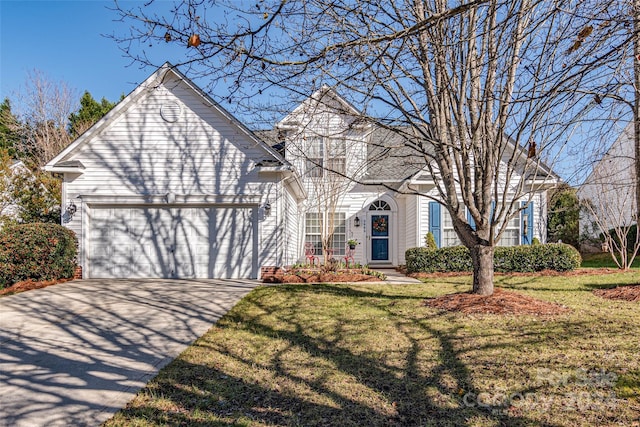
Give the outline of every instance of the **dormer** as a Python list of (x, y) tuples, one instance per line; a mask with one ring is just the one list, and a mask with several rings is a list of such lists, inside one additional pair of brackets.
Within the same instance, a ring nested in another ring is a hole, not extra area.
[(366, 140), (371, 130), (371, 125), (363, 120), (363, 114), (329, 87), (325, 85), (306, 99), (276, 125), (277, 131), (281, 135), (280, 148), (284, 147), (285, 158), (294, 164), (304, 180), (324, 178), (333, 171), (339, 175), (356, 176), (365, 173), (367, 150)]

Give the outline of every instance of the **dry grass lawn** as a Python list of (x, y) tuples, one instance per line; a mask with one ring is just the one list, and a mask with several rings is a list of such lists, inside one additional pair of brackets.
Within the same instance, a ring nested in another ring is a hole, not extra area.
[(567, 277), (522, 276), (502, 276), (495, 278), (501, 288), (569, 308), (567, 312), (550, 316), (495, 314), (464, 314), (424, 306), (425, 299), (470, 289), (471, 276), (433, 278), (420, 285), (359, 284), (355, 285), (280, 285), (255, 289), (207, 333), (147, 385), (127, 407), (105, 424), (110, 427), (175, 425), (196, 426), (594, 426), (640, 426), (640, 303), (599, 298), (592, 290), (640, 282), (640, 272)]

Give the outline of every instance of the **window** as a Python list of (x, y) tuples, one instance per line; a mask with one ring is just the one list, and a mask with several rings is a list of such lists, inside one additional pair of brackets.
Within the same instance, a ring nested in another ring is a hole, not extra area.
[(319, 255), (323, 254), (322, 247), (323, 214), (319, 213), (314, 213), (310, 212), (305, 214), (305, 243), (313, 243), (315, 250), (315, 255)]
[[(442, 236), (441, 247), (462, 245), (462, 243), (455, 232), (451, 216), (445, 208), (440, 209), (441, 215)], [(497, 244), (497, 246), (515, 246), (520, 244), (520, 216), (516, 214), (515, 218), (510, 219), (508, 224), (505, 230)], [(467, 210), (467, 218), (471, 221), (471, 217)], [(498, 232), (498, 225), (494, 231)]]
[[(331, 237), (329, 246), (333, 249), (334, 256), (343, 255), (345, 254), (346, 242), (346, 214), (342, 212), (336, 212), (333, 216), (333, 233)], [(331, 222), (328, 213), (327, 218), (327, 227), (331, 226)]]
[(441, 208), (442, 224), (442, 247), (451, 246), (457, 246), (462, 244), (457, 235), (455, 231), (453, 226), (453, 222), (450, 214), (446, 208)]
[(510, 219), (505, 230), (497, 244), (497, 246), (515, 246), (520, 244), (520, 216), (518, 213), (514, 218)]
[(346, 143), (344, 139), (340, 138), (332, 138), (328, 140), (327, 149), (327, 168), (339, 174), (346, 174)]
[(341, 256), (345, 254), (346, 240), (346, 214), (343, 212), (335, 212), (333, 219), (333, 233), (329, 236), (328, 228), (331, 226), (331, 222), (330, 214), (316, 213), (311, 212), (305, 214), (305, 243), (312, 243), (315, 248), (315, 256), (323, 255), (322, 235), (325, 230), (329, 238), (329, 246), (333, 251), (333, 256)]
[(306, 156), (307, 156), (306, 163), (306, 173), (307, 177), (316, 178), (323, 176), (324, 161), (323, 163), (324, 155), (324, 146), (322, 137), (308, 137), (307, 142), (308, 146)]
[(382, 210), (387, 211), (391, 210), (391, 209), (388, 203), (382, 200), (378, 200), (374, 202), (369, 206), (369, 210), (376, 211)]
[(320, 136), (311, 136), (307, 138), (306, 161), (306, 177), (315, 178), (324, 177), (324, 168), (339, 174), (346, 174), (346, 142), (344, 138), (324, 138)]

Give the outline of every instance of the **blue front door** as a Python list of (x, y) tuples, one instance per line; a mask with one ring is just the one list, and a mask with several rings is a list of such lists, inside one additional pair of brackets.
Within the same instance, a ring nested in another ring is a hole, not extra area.
[(389, 215), (371, 215), (371, 222), (370, 220), (371, 228), (371, 261), (389, 261)]

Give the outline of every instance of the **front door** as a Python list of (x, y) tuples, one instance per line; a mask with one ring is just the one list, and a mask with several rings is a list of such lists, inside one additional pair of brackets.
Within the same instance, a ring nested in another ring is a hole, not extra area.
[(390, 238), (389, 234), (390, 224), (390, 214), (371, 214), (370, 220), (371, 248), (371, 261), (376, 262), (388, 262), (390, 259)]

